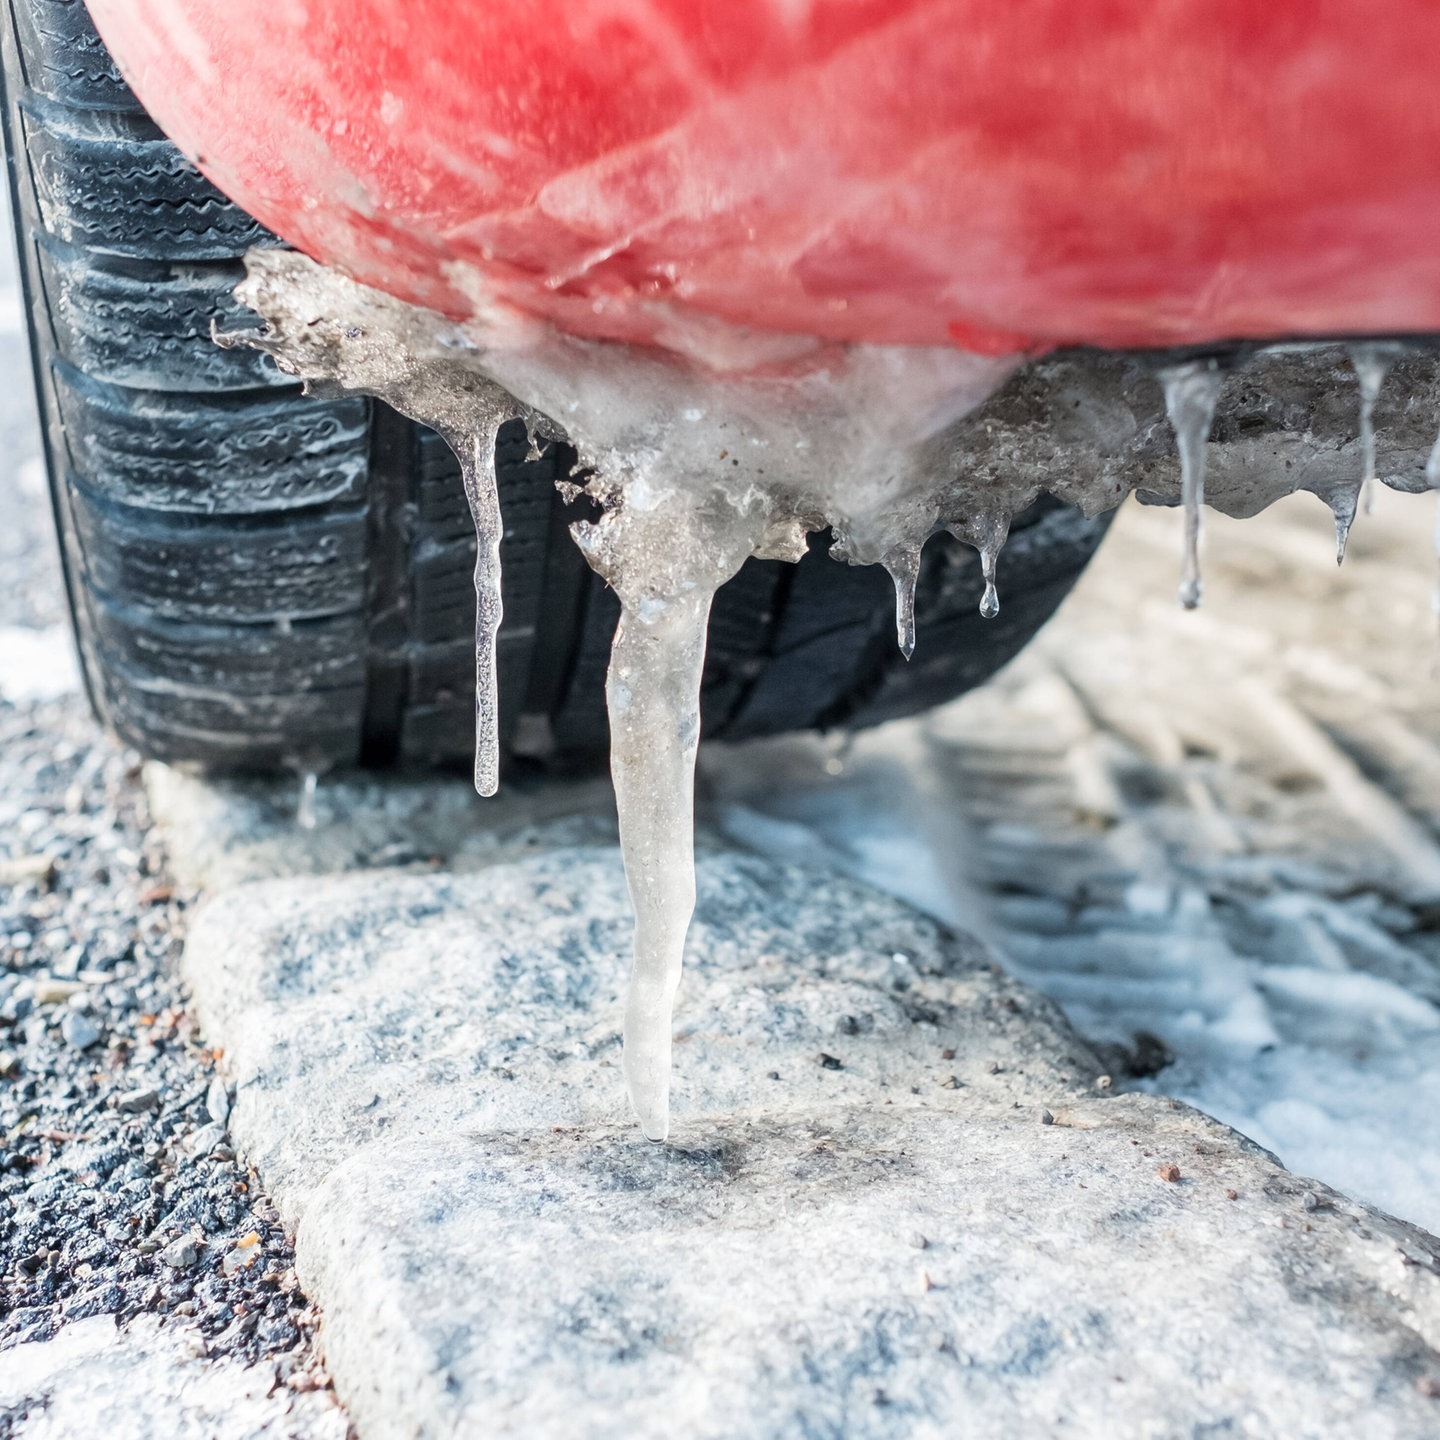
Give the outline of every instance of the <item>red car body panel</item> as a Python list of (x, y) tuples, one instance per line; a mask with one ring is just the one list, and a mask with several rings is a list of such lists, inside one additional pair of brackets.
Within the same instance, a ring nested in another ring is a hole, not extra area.
[(693, 325), (998, 352), (1063, 345), (1166, 346), (1231, 338), (1440, 331), (1440, 4), (1421, 0), (811, 0), (88, 0), (103, 37), (155, 119), (217, 185), (288, 241), (364, 281), (459, 317), (492, 300), (545, 316), (576, 334), (665, 344)]

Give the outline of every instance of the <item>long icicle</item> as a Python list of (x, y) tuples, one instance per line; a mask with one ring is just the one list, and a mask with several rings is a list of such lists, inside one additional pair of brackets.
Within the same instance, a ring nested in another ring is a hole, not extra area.
[(475, 528), (477, 545), (474, 578), (476, 601), (475, 646), (475, 726), (474, 787), (482, 797), (494, 796), (499, 786), (500, 730), (496, 643), (503, 614), (500, 545), (503, 533), (495, 465), (495, 447), (500, 418), (487, 413), (473, 433), (454, 446), (460, 458), (464, 488)]
[(699, 588), (624, 608), (614, 638), (606, 688), (611, 734), (611, 767), (627, 881), (635, 914), (634, 958), (625, 1010), (623, 1071), (631, 1103), (647, 1139), (662, 1142), (668, 1135), (673, 1003), (681, 974), (684, 945), (695, 902), (693, 837), (694, 773), (700, 730), (699, 696), (713, 588)]
[(1200, 558), (1204, 496), (1205, 450), (1213, 415), (1224, 381), (1224, 373), (1213, 359), (1188, 362), (1160, 371), (1168, 416), (1177, 437), (1182, 473), (1182, 502), (1184, 509), (1184, 555), (1179, 596), (1182, 605), (1189, 610), (1199, 606), (1203, 592)]

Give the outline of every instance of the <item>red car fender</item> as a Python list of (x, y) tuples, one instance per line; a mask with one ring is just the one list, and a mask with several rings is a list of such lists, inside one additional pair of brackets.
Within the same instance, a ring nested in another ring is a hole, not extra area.
[(1162, 346), (1229, 338), (1440, 331), (1440, 4), (1423, 0), (1021, 0), (333, 0), (88, 0), (101, 34), (156, 120), (221, 189), (292, 244), (370, 284), (462, 317), (484, 297), (544, 316), (581, 335), (667, 343), (678, 327), (728, 325), (833, 339), (1006, 351), (1063, 345)]

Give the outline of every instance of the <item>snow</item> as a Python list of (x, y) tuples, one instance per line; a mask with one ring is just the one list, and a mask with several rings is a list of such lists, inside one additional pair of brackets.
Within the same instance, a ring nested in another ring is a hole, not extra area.
[(79, 677), (72, 639), (68, 631), (59, 627), (37, 629), (16, 625), (0, 625), (0, 697), (12, 703), (54, 699), (79, 689)]
[(324, 1393), (297, 1396), (278, 1383), (273, 1365), (246, 1367), (232, 1360), (207, 1360), (204, 1335), (197, 1329), (180, 1324), (164, 1325), (151, 1315), (138, 1318), (125, 1329), (118, 1329), (113, 1316), (101, 1316), (69, 1323), (52, 1340), (21, 1344), (0, 1355), (0, 1413), (7, 1423), (5, 1434), (19, 1440), (70, 1440), (89, 1433), (103, 1433), (111, 1440), (149, 1440), (161, 1434), (169, 1440), (344, 1440), (348, 1424), (332, 1397)]
[(861, 735), (846, 747), (795, 739), (702, 751), (703, 785), (728, 836), (773, 857), (833, 864), (991, 941), (1013, 971), (1054, 998), (1080, 1030), (1118, 1060), (1142, 1033), (1160, 1038), (1176, 1058), (1156, 1075), (1114, 1082), (1193, 1103), (1272, 1150), (1288, 1167), (1440, 1232), (1440, 947), (1434, 943), (1437, 792), (1423, 786), (1438, 753), (1426, 500), (1387, 494), (1381, 515), (1359, 519), (1345, 570), (1335, 570), (1325, 509), (1299, 496), (1244, 524), (1213, 517), (1207, 611), (1187, 616), (1167, 597), (1179, 516), (1130, 506), (1090, 570), (1050, 628), (993, 683), (938, 712)]

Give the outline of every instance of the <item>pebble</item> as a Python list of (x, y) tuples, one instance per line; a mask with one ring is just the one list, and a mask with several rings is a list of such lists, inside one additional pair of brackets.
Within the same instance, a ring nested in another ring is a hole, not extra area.
[(217, 1076), (209, 1085), (206, 1095), (206, 1110), (211, 1120), (217, 1125), (224, 1126), (228, 1122), (231, 1106), (230, 1093), (223, 1079)]
[(141, 1088), (123, 1093), (116, 1098), (114, 1108), (122, 1113), (137, 1114), (158, 1108), (160, 1100), (158, 1092), (150, 1088)]
[(71, 1010), (62, 1019), (60, 1028), (63, 1037), (68, 1044), (78, 1050), (85, 1050), (99, 1042), (101, 1038), (101, 1032), (97, 1025), (85, 1014), (76, 1010)]
[(36, 977), (32, 983), (32, 1000), (39, 1005), (46, 1005), (66, 1003), (74, 996), (83, 993), (86, 987), (82, 983), (47, 975)]
[(54, 860), (50, 855), (30, 854), (0, 859), (0, 885), (13, 886), (29, 883), (48, 884), (54, 873)]
[(222, 1272), (227, 1276), (231, 1276), (241, 1269), (251, 1266), (260, 1255), (259, 1238), (257, 1233), (252, 1232), (239, 1240), (234, 1248), (226, 1254), (222, 1262)]
[(223, 1125), (212, 1123), (194, 1132), (185, 1142), (186, 1152), (193, 1158), (200, 1158), (209, 1154), (222, 1144), (226, 1133)]
[(165, 1248), (160, 1255), (161, 1261), (172, 1270), (187, 1270), (192, 1268), (199, 1262), (201, 1251), (200, 1245), (193, 1237), (183, 1237)]

